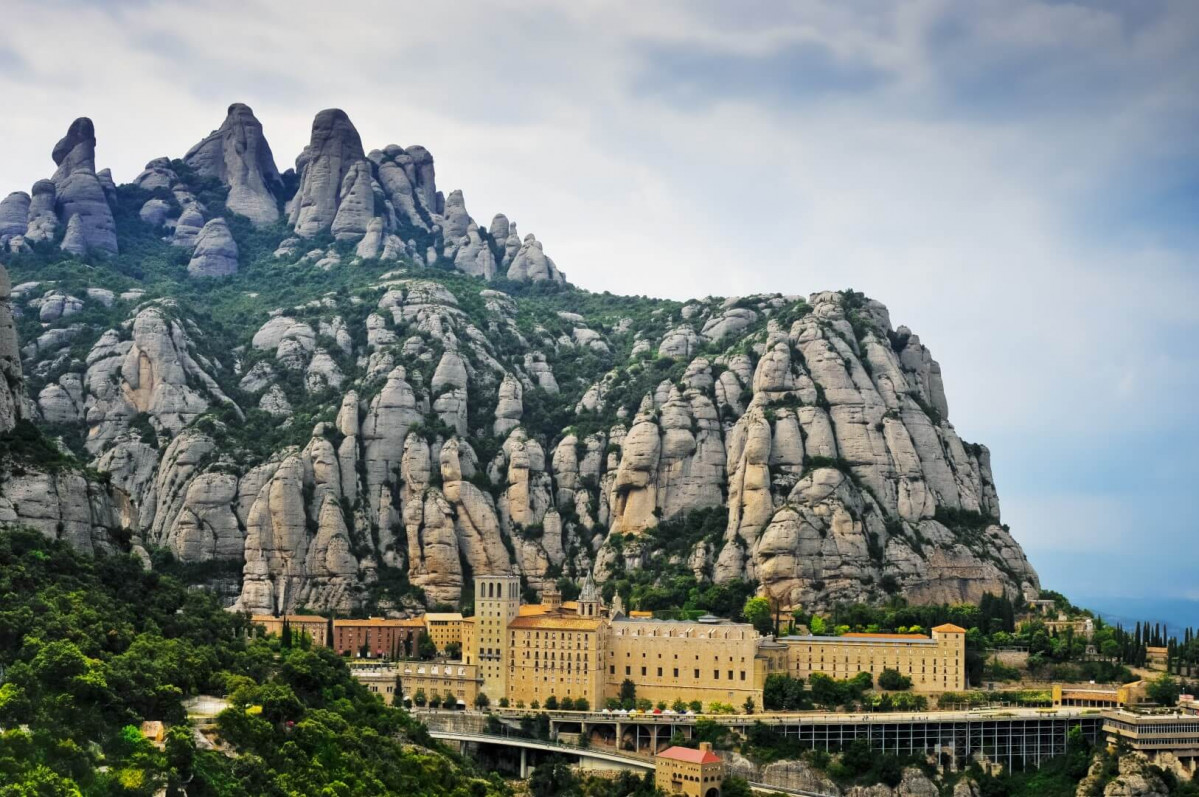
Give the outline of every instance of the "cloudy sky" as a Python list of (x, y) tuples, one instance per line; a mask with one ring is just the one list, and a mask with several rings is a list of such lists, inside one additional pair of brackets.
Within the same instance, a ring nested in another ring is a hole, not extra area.
[(99, 163), (127, 182), (155, 155), (178, 156), (222, 121), (228, 103), (246, 101), (261, 119), (280, 166), (290, 165), (307, 140), (313, 114), (325, 107), (345, 108), (369, 148), (420, 143), (433, 151), (442, 188), (463, 188), (470, 213), (482, 220), (501, 210), (539, 238), (574, 283), (590, 289), (673, 297), (855, 288), (883, 301), (931, 347), (944, 369), (953, 422), (964, 438), (990, 445), (1005, 516), (1048, 586), (1100, 602), (1121, 596), (1199, 600), (1197, 525), (1199, 346), (1199, 5), (1190, 0), (819, 2), (352, 2), (191, 2), (6, 0), (1, 39), (0, 189), (24, 189), (53, 170), (49, 152), (74, 116), (89, 115), (97, 125)]

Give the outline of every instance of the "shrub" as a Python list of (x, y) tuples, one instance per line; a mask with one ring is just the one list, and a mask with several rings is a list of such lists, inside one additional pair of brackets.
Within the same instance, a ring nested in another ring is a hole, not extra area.
[(880, 674), (878, 680), (878, 684), (879, 688), (893, 691), (911, 689), (912, 683), (910, 678), (901, 674), (898, 670), (890, 668), (884, 668)]

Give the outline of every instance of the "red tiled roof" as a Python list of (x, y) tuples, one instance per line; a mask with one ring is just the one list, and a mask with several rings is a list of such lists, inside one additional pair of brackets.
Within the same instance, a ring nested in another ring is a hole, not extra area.
[(701, 750), (678, 746), (673, 746), (658, 753), (658, 757), (673, 759), (695, 764), (719, 763), (721, 759), (709, 750)]
[(933, 628), (931, 631), (943, 633), (966, 633), (966, 630), (956, 625), (947, 623)]

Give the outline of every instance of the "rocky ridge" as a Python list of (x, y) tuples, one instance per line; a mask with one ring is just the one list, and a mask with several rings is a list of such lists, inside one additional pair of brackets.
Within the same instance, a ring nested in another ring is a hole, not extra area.
[[(178, 161), (155, 159), (132, 183), (98, 194), (131, 249), (104, 246), (99, 212), (47, 216), (38, 194), (0, 202), (0, 231), (11, 231), (5, 260), (23, 282), (0, 298), (0, 355), (9, 394), (0, 393), (0, 431), (31, 418), (104, 479), (91, 481), (76, 469), (29, 468), (0, 484), (0, 519), (28, 523), (87, 550), (123, 546), (234, 574), (235, 605), (250, 610), (400, 608), (467, 601), (471, 573), (512, 572), (533, 588), (592, 573), (600, 580), (682, 572), (702, 582), (751, 582), (783, 603), (815, 607), (900, 593), (917, 602), (954, 602), (1036, 590), (1038, 579), (1001, 519), (987, 448), (963, 442), (952, 424), (939, 366), (916, 334), (891, 322), (885, 306), (851, 291), (671, 302), (631, 298), (613, 304), (571, 287), (537, 240), (499, 213), (485, 229), (468, 215), (461, 191), (442, 197), (427, 149), (394, 145), (368, 153), (344, 112), (322, 111), (294, 172), (279, 174), (251, 109), (235, 103), (222, 126)], [(95, 153), (91, 126), (75, 124), (54, 160), (85, 176)], [(697, 533), (691, 519), (719, 512), (719, 533)], [(217, 290), (188, 276), (218, 277), (232, 290)]]

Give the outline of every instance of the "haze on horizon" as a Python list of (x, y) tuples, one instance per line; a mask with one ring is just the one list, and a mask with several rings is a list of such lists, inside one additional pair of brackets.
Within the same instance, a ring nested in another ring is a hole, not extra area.
[(1004, 516), (1048, 587), (1113, 607), (1112, 599), (1199, 601), (1192, 496), (1199, 467), (1199, 430), (1192, 408), (1198, 387), (1199, 189), (1199, 6), (1189, 2), (925, 1), (878, 5), (864, 2), (748, 3), (465, 3), (451, 9), (413, 3), (269, 3), (49, 2), (11, 0), (0, 36), (0, 83), (5, 95), (1, 190), (24, 190), (53, 170), (49, 151), (74, 117), (87, 114), (97, 123), (98, 161), (124, 183), (157, 155), (178, 156), (220, 123), (229, 102), (247, 102), (262, 122), (280, 168), (289, 167), (307, 140), (314, 113), (329, 106), (346, 109), (368, 148), (422, 143), (435, 155), (440, 186), (463, 189), (470, 212), (482, 220), (501, 210), (539, 238), (573, 283), (591, 290), (676, 297), (855, 288), (888, 304), (894, 323), (910, 325), (942, 363), (953, 423), (964, 438), (989, 445)]

